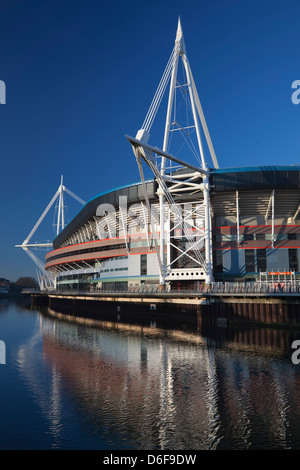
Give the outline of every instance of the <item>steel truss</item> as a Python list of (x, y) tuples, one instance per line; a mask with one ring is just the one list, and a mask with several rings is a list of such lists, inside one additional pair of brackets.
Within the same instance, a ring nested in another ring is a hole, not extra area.
[[(160, 210), (160, 245), (163, 232), (163, 245), (167, 250), (167, 260), (165, 260), (165, 248), (162, 255), (161, 245), (159, 248), (156, 238), (154, 239), (160, 270), (160, 279), (162, 284), (169, 280), (174, 279), (174, 275), (184, 275), (185, 280), (194, 279), (197, 272), (197, 280), (204, 280), (210, 283), (211, 272), (211, 251), (208, 247), (208, 253), (203, 256), (203, 245), (207, 245), (207, 236), (210, 244), (210, 224), (206, 219), (210, 213), (203, 197), (203, 202), (197, 202), (196, 206), (183, 211), (181, 205), (175, 202), (173, 194), (179, 191), (178, 186), (180, 186), (180, 191), (187, 189), (191, 192), (191, 180), (194, 192), (207, 192), (207, 182), (209, 171), (198, 168), (188, 163), (183, 162), (177, 158), (130, 137), (127, 137), (133, 148), (138, 164), (148, 213), (151, 213), (150, 203), (146, 191), (144, 174), (142, 166), (142, 158), (153, 172), (159, 184), (159, 191), (167, 201), (163, 204), (164, 216), (164, 226), (161, 225), (162, 215)], [(156, 156), (164, 157), (181, 165), (189, 170), (184, 180), (184, 175), (180, 175), (180, 180), (169, 175), (162, 175), (160, 171)], [(193, 263), (193, 269), (185, 270), (173, 267), (185, 258), (189, 258)], [(177, 256), (171, 258), (171, 248), (177, 251)], [(183, 242), (185, 248), (181, 247), (175, 240)], [(150, 233), (154, 234), (155, 230), (152, 224)]]
[[(144, 194), (148, 210), (150, 210), (145, 184), (142, 161), (146, 163), (152, 171), (159, 185), (158, 193), (160, 206), (160, 217), (159, 221), (160, 235), (160, 247), (156, 242), (156, 248), (160, 269), (160, 284), (163, 285), (176, 274), (173, 266), (179, 257), (186, 256), (192, 258), (198, 267), (198, 274), (210, 285), (212, 281), (212, 250), (210, 189), (209, 180), (210, 170), (206, 165), (201, 137), (203, 131), (214, 167), (219, 167), (201, 105), (187, 56), (180, 20), (179, 18), (174, 48), (142, 127), (137, 133), (136, 138), (127, 137), (132, 146), (137, 163), (144, 190)], [(191, 128), (195, 129), (200, 158), (198, 158), (199, 166), (192, 165), (175, 157), (167, 152), (169, 143), (170, 132), (178, 131), (185, 137)], [(192, 195), (198, 192), (202, 192), (203, 198), (204, 227), (193, 227), (193, 236), (189, 236), (191, 230), (174, 200), (173, 196), (185, 193)], [(181, 126), (176, 122), (174, 101), (175, 91), (180, 85), (177, 79), (178, 64), (181, 57), (187, 82), (180, 86), (189, 92), (183, 94), (189, 97), (189, 105), (192, 113), (194, 125)], [(170, 85), (163, 144), (162, 150), (148, 145), (150, 130), (169, 81)], [(186, 249), (180, 249), (172, 243), (171, 228), (166, 229), (165, 213), (166, 205), (176, 219), (175, 226), (180, 227), (186, 241)], [(167, 170), (166, 162), (176, 162), (183, 171), (172, 172)], [(172, 261), (170, 256), (171, 247), (182, 253)], [(185, 275), (184, 279), (189, 279), (189, 272), (181, 270), (178, 274)], [(167, 251), (167, 262), (165, 258), (165, 247)], [(203, 242), (205, 247), (203, 256)]]
[(84, 201), (63, 185), (63, 176), (61, 176), (61, 183), (53, 197), (30, 232), (21, 245), (16, 245), (16, 247), (22, 248), (38, 267), (37, 274), (40, 290), (46, 290), (55, 288), (56, 278), (53, 273), (46, 271), (44, 264), (32, 251), (32, 249), (47, 248), (53, 248), (53, 242), (39, 243), (38, 242), (30, 243), (32, 237), (46, 216), (53, 205), (58, 201), (57, 223), (55, 224), (56, 230), (56, 236), (65, 228), (64, 193), (68, 194), (79, 203), (85, 205), (85, 201)]

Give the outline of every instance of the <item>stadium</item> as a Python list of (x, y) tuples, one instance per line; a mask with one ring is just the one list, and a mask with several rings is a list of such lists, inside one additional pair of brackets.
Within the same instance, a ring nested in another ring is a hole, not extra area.
[[(262, 167), (219, 169), (213, 171), (210, 177), (212, 222), (213, 280), (218, 281), (250, 281), (275, 277), (283, 279), (298, 275), (299, 268), (300, 230), (300, 167)], [(46, 270), (56, 275), (57, 288), (61, 290), (101, 288), (126, 290), (131, 287), (145, 287), (158, 286), (160, 282), (159, 262), (155, 248), (151, 242), (152, 235), (142, 185), (138, 183), (126, 186), (98, 196), (89, 201), (53, 242), (53, 250), (46, 255)], [(181, 288), (198, 289), (205, 280), (203, 273), (192, 256), (184, 252), (188, 241), (182, 235), (176, 236), (175, 229), (172, 244), (166, 244), (165, 255), (175, 262), (171, 273), (165, 278), (171, 288)], [(201, 194), (193, 197), (189, 194), (177, 196), (176, 204), (186, 210), (189, 227), (194, 230), (191, 220), (198, 204), (201, 209), (203, 200)], [(147, 192), (152, 208), (159, 208), (157, 181), (146, 182)], [(100, 217), (96, 215), (97, 208), (103, 204), (110, 204), (115, 210)], [(178, 258), (175, 244), (180, 245), (185, 254)], [(172, 212), (166, 216), (166, 226), (172, 223)], [(120, 198), (127, 202), (127, 208), (120, 207)], [(159, 231), (159, 223), (154, 226)]]
[[(299, 275), (300, 224), (300, 166), (273, 166), (220, 168), (214, 150), (187, 56), (181, 25), (179, 19), (174, 48), (143, 124), (135, 138), (127, 136), (137, 163), (140, 179), (139, 183), (129, 184), (98, 195), (86, 203), (82, 209), (56, 236), (42, 266), (32, 254), (30, 255), (44, 273), (39, 286), (63, 291), (72, 290), (88, 291), (144, 289), (199, 290), (214, 283), (281, 282), (296, 282)], [(170, 84), (162, 150), (149, 144), (150, 131), (168, 83)], [(193, 135), (196, 144), (191, 149), (197, 148), (197, 164), (193, 164), (169, 152), (171, 138), (176, 132), (185, 138)], [(191, 113), (193, 122), (184, 125), (175, 113), (176, 95), (179, 91)], [(29, 254), (32, 245), (28, 244), (34, 229), (21, 246)], [(212, 164), (208, 167), (204, 153), (204, 142), (209, 152)], [(59, 208), (63, 208), (62, 195), (64, 187), (62, 183), (56, 195), (60, 198)], [(178, 63), (181, 59), (185, 76), (178, 78)], [(144, 171), (145, 165), (150, 177)]]

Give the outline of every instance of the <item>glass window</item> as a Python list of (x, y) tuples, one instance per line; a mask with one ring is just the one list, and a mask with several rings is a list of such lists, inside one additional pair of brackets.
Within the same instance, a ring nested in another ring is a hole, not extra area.
[(255, 250), (253, 249), (246, 249), (245, 252), (245, 260), (246, 272), (255, 272)]
[(266, 272), (267, 268), (266, 253), (266, 249), (258, 249), (257, 252), (257, 271), (260, 272)]
[(277, 233), (279, 234), (275, 234), (276, 240), (279, 241), (286, 240), (288, 239), (288, 235), (283, 233)]
[(256, 240), (265, 240), (265, 234), (256, 234)]
[(295, 233), (289, 233), (288, 236), (288, 240), (296, 240), (297, 238), (297, 234)]
[(140, 257), (140, 271), (141, 275), (147, 275), (147, 254), (141, 254)]
[(244, 234), (244, 241), (247, 241), (254, 240), (254, 234)]
[(229, 235), (222, 234), (222, 241), (237, 241), (237, 235), (235, 234), (227, 234)]
[(223, 271), (223, 259), (222, 250), (214, 250), (213, 255), (214, 253), (214, 272), (217, 273), (222, 273)]
[(288, 249), (289, 261), (289, 270), (292, 271), (298, 271), (298, 254), (297, 249)]

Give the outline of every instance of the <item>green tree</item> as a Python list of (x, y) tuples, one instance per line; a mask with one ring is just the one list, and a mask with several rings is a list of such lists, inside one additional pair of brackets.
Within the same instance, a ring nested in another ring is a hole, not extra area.
[(37, 288), (38, 286), (38, 284), (35, 278), (29, 277), (21, 277), (16, 281), (16, 285), (22, 288)]

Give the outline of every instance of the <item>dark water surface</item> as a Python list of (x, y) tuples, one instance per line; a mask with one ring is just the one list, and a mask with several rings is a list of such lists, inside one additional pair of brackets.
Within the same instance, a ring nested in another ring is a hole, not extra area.
[(265, 329), (232, 330), (228, 328), (203, 329), (199, 327), (196, 331), (161, 328), (155, 320), (151, 319), (143, 325), (117, 322), (113, 323), (82, 320), (73, 321), (68, 317), (45, 310), (33, 310), (13, 301), (0, 299), (0, 339), (6, 343), (6, 364), (0, 365), (0, 449), (93, 449), (120, 450), (124, 449), (161, 450), (240, 449), (300, 449), (300, 365), (294, 365), (291, 360), (291, 344), (294, 339), (300, 339), (300, 331)]

